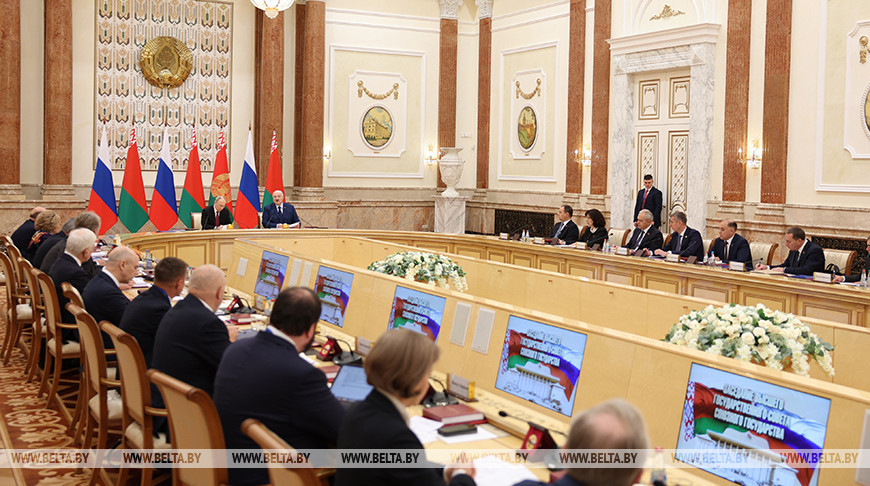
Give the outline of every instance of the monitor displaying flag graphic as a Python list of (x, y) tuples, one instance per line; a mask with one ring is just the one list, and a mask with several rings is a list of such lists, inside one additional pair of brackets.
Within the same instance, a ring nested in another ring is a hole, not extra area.
[(185, 180), (179, 208), (179, 219), (189, 228), (193, 228), (191, 213), (201, 213), (205, 206), (200, 161), (198, 153), (198, 147), (195, 128), (194, 127), (191, 144), (191, 148)]
[(170, 157), (168, 128), (164, 126), (163, 137), (157, 176), (150, 209), (150, 218), (152, 222), (159, 231), (166, 231), (172, 228), (178, 220), (178, 215), (175, 192), (174, 177), (170, 167), (171, 161)]
[(258, 182), (255, 167), (256, 167), (253, 150), (253, 139), (252, 132), (250, 129), (247, 143), (245, 160), (243, 166), (234, 219), (240, 228), (256, 228), (259, 222), (259, 218), (260, 204)]
[(88, 211), (92, 211), (100, 217), (101, 223), (99, 234), (103, 236), (118, 220), (118, 218), (113, 179), (111, 171), (108, 167), (109, 159), (109, 151), (105, 126), (103, 127), (101, 137), (96, 166), (88, 206)]
[(127, 159), (125, 164), (124, 175), (118, 208), (119, 219), (129, 232), (138, 232), (149, 219), (147, 206), (136, 139), (135, 125), (131, 129), (128, 145)]

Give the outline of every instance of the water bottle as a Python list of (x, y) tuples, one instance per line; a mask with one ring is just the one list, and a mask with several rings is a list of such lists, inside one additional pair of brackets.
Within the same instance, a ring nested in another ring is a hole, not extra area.
[(867, 270), (865, 269), (866, 270), (862, 270), (860, 285), (861, 288), (866, 288), (868, 287), (867, 274)]
[(708, 254), (705, 253), (703, 263), (703, 265), (709, 265), (711, 264), (711, 260)]
[(153, 267), (153, 263), (152, 256), (150, 250), (146, 250), (145, 253), (145, 269), (150, 271)]
[(662, 447), (656, 447), (650, 477), (651, 482), (653, 486), (667, 486), (666, 471), (664, 461), (664, 455)]

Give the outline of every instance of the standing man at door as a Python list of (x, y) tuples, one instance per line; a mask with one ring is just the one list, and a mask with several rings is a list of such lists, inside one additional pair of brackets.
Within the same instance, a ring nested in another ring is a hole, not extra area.
[(653, 186), (653, 176), (650, 174), (646, 174), (643, 179), (644, 188), (639, 191), (634, 211), (633, 220), (637, 221), (638, 214), (641, 210), (646, 209), (652, 212), (654, 220), (653, 225), (658, 229), (661, 223), (662, 202), (663, 198), (660, 190)]

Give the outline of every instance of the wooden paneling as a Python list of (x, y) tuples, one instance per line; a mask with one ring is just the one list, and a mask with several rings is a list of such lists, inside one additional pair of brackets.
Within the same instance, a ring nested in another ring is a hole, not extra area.
[(175, 256), (184, 260), (190, 266), (196, 267), (211, 262), (208, 256), (208, 245), (204, 245), (200, 243), (192, 243), (188, 244), (180, 243), (175, 246)]
[(478, 246), (472, 246), (457, 244), (452, 252), (460, 255), (467, 256), (475, 258), (484, 259), (486, 255), (486, 249)]
[(542, 256), (538, 258), (538, 263), (537, 268), (542, 270), (554, 272), (559, 273), (564, 273), (564, 260), (545, 257)]
[(511, 260), (511, 264), (525, 267), (534, 268), (534, 256), (529, 254), (519, 254), (513, 253)]
[(508, 263), (509, 256), (508, 252), (496, 249), (488, 249), (487, 254), (487, 259), (491, 261), (504, 263)]
[(689, 295), (701, 298), (706, 299), (724, 302), (731, 302), (731, 290), (727, 287), (718, 286), (701, 282), (693, 282), (695, 281), (689, 283)]
[(579, 276), (591, 279), (598, 279), (598, 266), (584, 263), (571, 262), (567, 262), (568, 272), (566, 272), (570, 275)]

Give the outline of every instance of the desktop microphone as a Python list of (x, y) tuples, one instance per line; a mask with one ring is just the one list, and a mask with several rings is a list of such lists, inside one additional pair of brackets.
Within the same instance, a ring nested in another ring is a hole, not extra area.
[(429, 377), (430, 379), (438, 383), (442, 391), (434, 391), (426, 396), (421, 404), (426, 408), (437, 406), (441, 406), (457, 404), (458, 400), (454, 397), (448, 394), (444, 385), (439, 379)]
[(300, 222), (300, 229), (301, 227), (301, 223), (303, 222), (307, 225), (309, 229), (319, 229), (319, 227), (311, 224), (311, 223), (300, 216), (299, 215), (297, 211), (297, 217), (299, 218)]
[(345, 340), (333, 337), (335, 340), (345, 344), (348, 348), (349, 351), (342, 351), (339, 346), (339, 351), (333, 359), (333, 363), (337, 365), (342, 366), (349, 364), (357, 363), (362, 361), (362, 355), (357, 354), (353, 351), (353, 347)]

